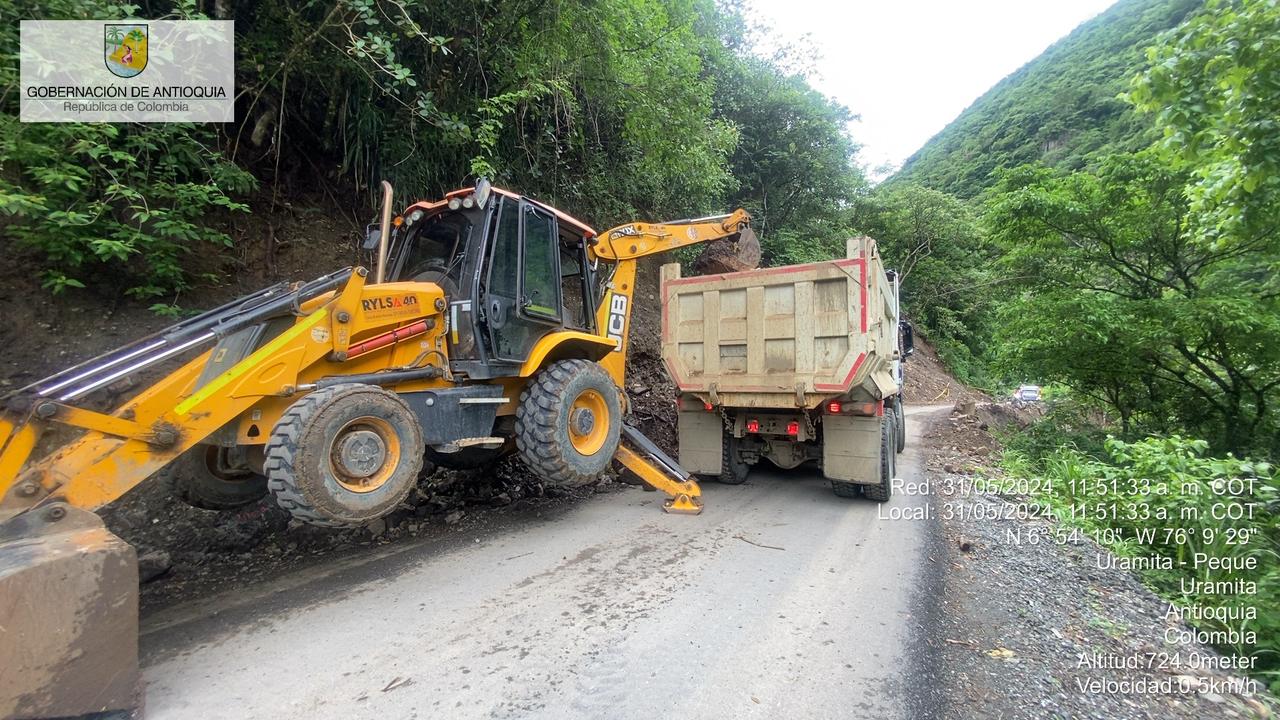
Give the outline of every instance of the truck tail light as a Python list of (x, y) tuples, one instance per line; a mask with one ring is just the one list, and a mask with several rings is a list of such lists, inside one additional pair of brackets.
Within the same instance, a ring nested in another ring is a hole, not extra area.
[(799, 434), (799, 423), (796, 421), (790, 421), (787, 425), (787, 434), (790, 435), (795, 436)]
[(832, 401), (828, 403), (827, 408), (828, 413), (833, 414), (839, 414), (842, 409), (842, 404), (838, 401)]
[(747, 432), (752, 433), (758, 433), (760, 428), (760, 424), (758, 420), (752, 419), (746, 421), (746, 428)]

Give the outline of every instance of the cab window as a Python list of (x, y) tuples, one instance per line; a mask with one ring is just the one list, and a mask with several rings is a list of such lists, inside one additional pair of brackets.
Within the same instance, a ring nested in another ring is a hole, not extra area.
[(527, 314), (551, 320), (560, 320), (560, 287), (558, 267), (558, 241), (554, 218), (527, 204), (524, 211), (525, 231), (525, 247), (522, 279), (523, 283), (521, 297), (522, 310)]

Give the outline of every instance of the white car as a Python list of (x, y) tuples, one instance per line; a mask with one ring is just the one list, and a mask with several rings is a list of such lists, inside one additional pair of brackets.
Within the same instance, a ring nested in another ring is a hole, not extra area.
[(1042, 398), (1042, 390), (1040, 386), (1034, 385), (1021, 385), (1013, 394), (1013, 405), (1020, 407), (1034, 403), (1040, 402)]

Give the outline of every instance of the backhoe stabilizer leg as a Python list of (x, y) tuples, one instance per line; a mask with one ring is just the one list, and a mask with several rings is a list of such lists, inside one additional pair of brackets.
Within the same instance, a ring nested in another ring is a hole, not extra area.
[(111, 533), (94, 513), (55, 501), (0, 523), (0, 669), (0, 717), (71, 717), (115, 711), (130, 712), (141, 705), (138, 657), (138, 570), (135, 549)]
[(701, 490), (697, 482), (691, 479), (680, 481), (671, 477), (656, 465), (624, 445), (619, 445), (615, 458), (643, 481), (656, 489), (671, 496), (664, 504), (664, 512), (676, 514), (701, 514), (703, 507), (700, 499)]

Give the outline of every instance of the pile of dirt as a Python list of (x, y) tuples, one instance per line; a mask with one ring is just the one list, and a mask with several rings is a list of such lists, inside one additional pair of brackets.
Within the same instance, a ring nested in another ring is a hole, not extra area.
[(661, 310), (659, 274), (661, 265), (672, 260), (668, 258), (657, 257), (641, 261), (638, 268), (632, 314), (628, 353), (627, 381), (626, 386), (631, 407), (630, 422), (672, 456), (677, 453), (675, 386), (666, 371), (661, 354)]
[(951, 376), (931, 344), (917, 331), (914, 337), (914, 353), (903, 363), (903, 390), (906, 403), (910, 405), (931, 405), (983, 400), (988, 399), (980, 392), (961, 383)]
[(954, 460), (946, 465), (946, 472), (974, 472), (977, 468), (990, 467), (998, 461), (1001, 447), (997, 436), (1024, 429), (1033, 423), (1037, 416), (1037, 410), (1025, 408), (1015, 408), (1009, 403), (986, 399), (973, 399), (987, 397), (976, 390), (968, 389), (969, 396), (956, 403), (947, 417), (935, 426), (935, 443), (942, 449), (950, 452)]

